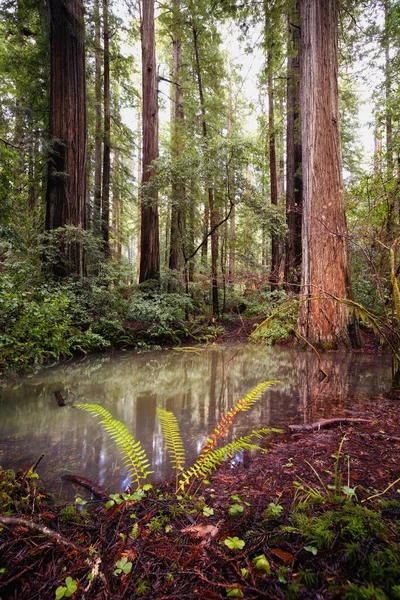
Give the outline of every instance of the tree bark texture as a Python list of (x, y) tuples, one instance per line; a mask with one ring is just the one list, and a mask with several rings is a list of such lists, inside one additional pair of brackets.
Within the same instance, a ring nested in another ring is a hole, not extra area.
[(103, 32), (104, 54), (104, 87), (103, 91), (104, 109), (104, 137), (103, 160), (102, 187), (101, 218), (101, 230), (104, 247), (104, 253), (108, 258), (110, 255), (110, 226), (109, 222), (110, 218), (110, 183), (111, 161), (111, 123), (110, 100), (110, 41), (108, 5), (108, 0), (103, 0)]
[(101, 225), (101, 201), (102, 193), (101, 189), (102, 177), (102, 79), (101, 40), (101, 35), (100, 12), (99, 0), (96, 0), (94, 16), (95, 22), (95, 166), (94, 164), (95, 171), (93, 213), (93, 230), (95, 235), (100, 235)]
[[(274, 111), (274, 85), (272, 67), (273, 58), (272, 57), (272, 52), (268, 49), (267, 56), (268, 84), (268, 122), (269, 126), (268, 130), (269, 152), (270, 182), (270, 187), (271, 205), (278, 206), (278, 186), (277, 173), (276, 150), (275, 118)], [(279, 241), (275, 232), (271, 233), (271, 271), (270, 276), (271, 286), (271, 290), (277, 289), (277, 283), (279, 279)], [(267, 21), (266, 27), (269, 26)]]
[(303, 203), (303, 243), (302, 298), (298, 324), (300, 332), (312, 344), (324, 347), (343, 347), (358, 346), (360, 342), (358, 327), (353, 310), (339, 301), (329, 300), (332, 296), (341, 299), (351, 299), (347, 231), (344, 208), (341, 155), (338, 115), (338, 23), (337, 0), (300, 0), (300, 22), (302, 39), (300, 81), (302, 128)]
[(52, 147), (50, 151), (46, 203), (46, 229), (52, 229), (68, 224), (84, 227), (86, 181), (86, 96), (84, 39), (82, 7), (79, 1), (73, 0), (67, 4), (64, 0), (49, 0), (51, 68), (50, 99), (50, 132)]
[(139, 283), (152, 279), (158, 279), (160, 270), (159, 227), (158, 200), (158, 192), (155, 186), (150, 184), (154, 170), (152, 163), (158, 156), (158, 118), (157, 81), (155, 47), (154, 6), (154, 0), (144, 0), (142, 4), (141, 42), (142, 48), (142, 137), (143, 142), (142, 149), (143, 163), (141, 201), (141, 227), (140, 264)]
[[(218, 316), (219, 312), (218, 285), (218, 271), (217, 267), (218, 253), (218, 234), (216, 230), (217, 220), (214, 199), (214, 192), (211, 181), (208, 181), (208, 212), (206, 204), (204, 218), (206, 231), (205, 231), (207, 237), (208, 233), (208, 213), (211, 232), (211, 280), (212, 304), (213, 316)], [(193, 26), (193, 37), (199, 93), (200, 103), (202, 118), (202, 128), (205, 152), (208, 154), (208, 133), (202, 79), (198, 41), (198, 34), (196, 28)], [(207, 165), (207, 178), (210, 178), (208, 163)], [(209, 159), (206, 156), (207, 164)], [(202, 245), (204, 249), (206, 244)]]
[[(184, 213), (185, 185), (182, 179), (175, 176), (172, 185), (172, 196), (171, 213), (170, 236), (169, 268), (173, 270), (179, 270), (183, 265), (183, 252), (184, 218)], [(184, 118), (182, 82), (182, 52), (180, 35), (177, 30), (173, 37), (173, 70), (174, 104), (173, 113), (172, 142), (173, 150), (176, 160), (182, 155), (182, 130)], [(180, 0), (174, 0), (173, 7), (177, 18), (180, 8)]]
[[(86, 205), (86, 95), (84, 29), (82, 6), (80, 0), (48, 0), (48, 6), (50, 25), (50, 55), (51, 65), (50, 88), (50, 133), (51, 145), (48, 162), (48, 175), (46, 197), (46, 231), (67, 225), (85, 228)], [(65, 250), (66, 267), (58, 270), (58, 275), (68, 274), (68, 271), (80, 271), (82, 258), (77, 249), (70, 245)]]
[(298, 0), (295, 8), (289, 16), (289, 40), (287, 94), (287, 134), (286, 139), (287, 151), (286, 175), (287, 179), (286, 200), (286, 214), (288, 229), (285, 256), (285, 281), (288, 289), (295, 292), (300, 292), (300, 271), (302, 259), (302, 211), (301, 134), (300, 109), (300, 58), (299, 54), (300, 44), (300, 30), (298, 25), (299, 13), (298, 15), (299, 4)]

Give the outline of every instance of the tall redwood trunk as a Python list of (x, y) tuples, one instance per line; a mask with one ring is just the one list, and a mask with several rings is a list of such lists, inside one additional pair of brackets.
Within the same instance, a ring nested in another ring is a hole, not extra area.
[(104, 133), (103, 167), (102, 182), (101, 224), (101, 229), (104, 246), (104, 251), (106, 256), (110, 256), (109, 232), (110, 228), (109, 222), (110, 216), (110, 183), (111, 161), (111, 135), (110, 131), (111, 127), (110, 100), (110, 40), (108, 6), (108, 0), (103, 0), (103, 32), (104, 54)]
[(300, 57), (299, 53), (300, 45), (300, 32), (298, 24), (299, 16), (299, 0), (289, 16), (289, 38), (287, 94), (287, 153), (286, 174), (287, 178), (286, 201), (286, 214), (288, 229), (285, 256), (285, 279), (288, 289), (295, 292), (300, 292), (300, 271), (302, 259), (302, 201), (301, 144), (300, 99)]
[[(235, 274), (236, 250), (236, 222), (235, 199), (235, 192), (234, 167), (232, 164), (233, 156), (227, 166), (228, 173), (227, 174), (228, 199), (231, 205), (231, 212), (229, 220), (229, 241), (227, 245), (229, 249), (229, 254), (228, 281), (233, 283)], [(231, 138), (233, 132), (232, 113), (232, 85), (231, 76), (229, 73), (228, 96), (228, 134)]]
[[(276, 137), (275, 126), (274, 103), (273, 54), (269, 46), (267, 50), (267, 65), (266, 63), (267, 77), (268, 105), (268, 136), (269, 156), (270, 178), (270, 192), (271, 204), (277, 207), (278, 201), (278, 186), (277, 171), (276, 148)], [(277, 284), (279, 277), (279, 241), (276, 233), (271, 232), (271, 270), (270, 274), (271, 290), (277, 289)], [(265, 26), (265, 44), (271, 44), (271, 22), (268, 3), (265, 0), (264, 4)]]
[[(46, 229), (51, 230), (68, 224), (85, 228), (86, 206), (86, 93), (84, 31), (82, 5), (79, 0), (48, 0), (48, 6), (50, 25), (50, 52), (51, 66), (50, 89), (50, 129), (51, 147), (49, 153), (48, 176), (46, 198)], [(54, 266), (55, 274), (62, 276), (72, 272), (82, 272), (82, 252), (75, 244), (66, 244), (64, 248), (64, 264)]]
[[(214, 191), (212, 186), (212, 182), (208, 180), (207, 184), (208, 190), (208, 211), (205, 209), (205, 216), (206, 236), (208, 232), (208, 217), (207, 213), (209, 213), (210, 226), (211, 230), (211, 271), (212, 305), (213, 316), (218, 316), (219, 312), (218, 287), (218, 273), (217, 269), (218, 251), (218, 235), (216, 229), (217, 220), (214, 199)], [(205, 152), (208, 154), (208, 135), (202, 78), (198, 42), (198, 34), (196, 28), (193, 26), (193, 37), (197, 75), (199, 92), (200, 104), (202, 119), (202, 128)], [(209, 178), (209, 169), (207, 164), (207, 177)], [(208, 164), (208, 157), (205, 158)]]
[(300, 21), (302, 41), (300, 82), (301, 90), (303, 188), (303, 243), (302, 296), (305, 301), (301, 303), (299, 318), (299, 332), (313, 344), (325, 347), (348, 347), (359, 344), (359, 334), (354, 311), (342, 302), (328, 299), (333, 296), (339, 299), (351, 299), (347, 230), (344, 207), (341, 155), (338, 115), (338, 23), (337, 0), (300, 0)]
[[(183, 263), (184, 212), (183, 208), (185, 193), (185, 185), (181, 178), (175, 177), (172, 183), (172, 201), (171, 210), (169, 264), (169, 268), (173, 270), (177, 270), (181, 268)], [(173, 71), (174, 103), (173, 112), (172, 145), (174, 154), (177, 159), (182, 155), (182, 129), (184, 117), (183, 103), (182, 78), (182, 54), (180, 34), (178, 26), (174, 33), (173, 38)], [(180, 0), (174, 0), (173, 7), (177, 19), (180, 8)]]
[(160, 266), (159, 234), (158, 195), (156, 186), (149, 186), (155, 169), (150, 165), (158, 156), (158, 120), (157, 81), (155, 47), (154, 6), (154, 0), (144, 0), (142, 4), (141, 42), (142, 48), (142, 134), (143, 144), (142, 148), (143, 164), (141, 199), (141, 234), (139, 282), (159, 278)]
[(102, 173), (102, 78), (101, 39), (100, 8), (99, 0), (95, 0), (95, 9), (94, 13), (95, 25), (95, 161), (94, 192), (93, 215), (93, 232), (98, 236), (101, 230), (101, 201), (102, 195), (101, 191)]

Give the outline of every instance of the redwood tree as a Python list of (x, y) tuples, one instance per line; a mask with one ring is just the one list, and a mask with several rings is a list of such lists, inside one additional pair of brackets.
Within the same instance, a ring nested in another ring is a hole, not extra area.
[[(85, 228), (86, 174), (86, 96), (84, 30), (82, 6), (80, 0), (48, 0), (48, 6), (50, 26), (50, 58), (51, 62), (49, 127), (50, 131), (50, 145), (46, 199), (46, 229), (50, 230), (67, 225)], [(63, 266), (55, 265), (55, 274), (60, 275), (82, 271), (82, 254), (76, 245), (67, 244), (64, 248)]]
[(296, 293), (300, 291), (299, 285), (300, 281), (300, 271), (302, 259), (302, 242), (301, 238), (302, 222), (302, 184), (301, 161), (301, 141), (299, 72), (300, 60), (299, 50), (300, 32), (298, 24), (298, 13), (299, 1), (296, 0), (294, 8), (289, 14), (288, 31), (288, 67), (287, 90), (287, 131), (286, 135), (287, 149), (287, 155), (286, 174), (287, 178), (286, 197), (286, 205), (288, 232), (285, 253), (285, 280), (287, 287)]
[[(50, 57), (51, 63), (50, 86), (50, 137), (51, 141), (49, 158), (46, 201), (46, 230), (69, 225), (85, 228), (86, 172), (86, 96), (84, 31), (82, 5), (79, 0), (48, 0), (50, 27)], [(66, 272), (73, 271), (80, 272), (82, 267), (81, 255), (72, 244), (65, 247), (65, 267), (61, 270)], [(60, 271), (56, 274), (65, 274)]]
[(344, 206), (341, 156), (338, 114), (338, 15), (337, 0), (300, 0), (301, 55), (300, 84), (302, 128), (303, 202), (303, 228), (302, 301), (299, 316), (299, 332), (312, 343), (320, 346), (347, 347), (359, 345), (359, 335), (354, 310), (343, 302), (331, 299), (351, 300), (347, 231)]
[(155, 47), (154, 0), (143, 0), (142, 7), (141, 40), (142, 50), (142, 137), (143, 141), (142, 154), (142, 165), (143, 169), (142, 178), (141, 205), (140, 262), (139, 282), (158, 278), (160, 269), (159, 235), (158, 194), (156, 186), (150, 182), (155, 171), (151, 163), (158, 157), (158, 114), (157, 91), (157, 81)]

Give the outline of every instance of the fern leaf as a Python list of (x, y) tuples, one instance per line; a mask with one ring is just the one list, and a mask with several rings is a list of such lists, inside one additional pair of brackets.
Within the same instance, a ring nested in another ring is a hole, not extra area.
[(281, 383), (280, 381), (272, 380), (273, 381), (262, 382), (256, 386), (229, 411), (225, 414), (215, 428), (212, 434), (207, 439), (201, 451), (200, 460), (205, 458), (208, 454), (216, 448), (219, 439), (225, 437), (234, 420), (240, 412), (245, 412), (256, 402), (260, 399), (265, 390), (270, 386), (276, 383)]
[(185, 451), (183, 445), (178, 423), (173, 413), (163, 409), (157, 408), (157, 415), (161, 424), (162, 433), (166, 443), (167, 450), (170, 456), (170, 459), (176, 471), (181, 471), (184, 469), (185, 459)]
[(243, 450), (258, 450), (262, 449), (258, 445), (250, 443), (251, 435), (242, 437), (237, 440), (218, 449), (211, 451), (206, 457), (200, 456), (193, 466), (183, 473), (179, 485), (180, 489), (184, 490), (185, 486), (189, 484), (194, 479), (204, 478), (210, 475), (226, 460), (234, 457), (239, 452)]
[(145, 451), (140, 442), (135, 440), (123, 423), (113, 418), (110, 412), (100, 405), (94, 404), (80, 404), (74, 405), (78, 408), (87, 412), (96, 417), (102, 418), (100, 423), (115, 443), (122, 456), (122, 460), (132, 477), (132, 483), (140, 487), (142, 481), (147, 480), (147, 476), (154, 472), (150, 470), (150, 464)]
[(194, 465), (184, 472), (181, 477), (179, 484), (179, 488), (183, 490), (188, 485), (195, 479), (205, 478), (214, 472), (225, 460), (233, 458), (237, 453), (243, 450), (256, 450), (264, 452), (269, 452), (256, 444), (252, 443), (253, 437), (263, 438), (275, 432), (282, 433), (282, 430), (273, 428), (264, 428), (257, 430), (253, 430), (250, 435), (240, 437), (239, 439), (220, 448), (212, 450), (206, 456), (200, 455)]

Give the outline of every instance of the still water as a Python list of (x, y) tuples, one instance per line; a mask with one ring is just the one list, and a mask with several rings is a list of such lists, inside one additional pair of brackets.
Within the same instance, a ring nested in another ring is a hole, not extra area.
[(259, 382), (278, 378), (283, 383), (269, 388), (258, 403), (247, 412), (240, 415), (227, 440), (243, 435), (253, 428), (308, 422), (337, 415), (345, 415), (357, 405), (376, 400), (376, 396), (390, 386), (390, 358), (386, 357), (334, 353), (323, 355), (323, 368), (330, 375), (321, 382), (318, 376), (318, 362), (315, 354), (292, 349), (246, 345), (242, 347), (235, 346), (198, 348), (187, 351), (160, 351), (141, 354), (126, 352), (90, 357), (84, 360), (66, 363), (10, 383), (0, 392), (0, 465), (4, 468), (21, 468), (35, 462), (44, 453), (38, 472), (49, 490), (61, 490), (61, 475), (67, 472), (87, 477), (114, 492), (125, 488), (129, 484), (112, 442), (93, 416), (68, 406), (59, 408), (53, 392), (60, 391), (68, 402), (100, 403), (126, 425), (135, 438), (141, 441), (151, 461), (154, 481), (161, 480), (171, 475), (156, 414), (157, 407), (173, 411), (178, 420), (186, 448), (188, 466), (194, 460), (207, 434), (212, 430), (223, 414)]

